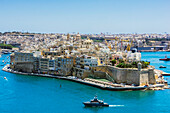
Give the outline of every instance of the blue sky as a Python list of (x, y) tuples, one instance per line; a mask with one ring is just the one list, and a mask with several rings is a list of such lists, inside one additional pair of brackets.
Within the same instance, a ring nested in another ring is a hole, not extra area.
[(0, 0), (0, 32), (10, 31), (47, 32), (60, 33), (58, 32), (67, 33), (75, 32), (86, 33), (99, 33), (103, 32), (118, 33), (163, 33), (165, 32), (170, 33), (170, 0)]

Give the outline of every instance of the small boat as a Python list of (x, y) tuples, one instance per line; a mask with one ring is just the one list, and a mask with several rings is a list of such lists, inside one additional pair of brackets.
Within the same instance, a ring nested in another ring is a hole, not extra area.
[(161, 65), (159, 68), (166, 68), (166, 67)]
[(8, 52), (6, 51), (1, 52), (4, 54), (8, 54)]
[(104, 103), (104, 101), (99, 100), (98, 101), (97, 96), (95, 96), (94, 99), (89, 102), (83, 102), (83, 104), (87, 107), (102, 107), (103, 106), (108, 107), (110, 105), (108, 103)]
[(170, 61), (170, 58), (166, 58), (168, 57), (166, 55), (165, 58), (161, 59), (158, 60), (166, 61)]

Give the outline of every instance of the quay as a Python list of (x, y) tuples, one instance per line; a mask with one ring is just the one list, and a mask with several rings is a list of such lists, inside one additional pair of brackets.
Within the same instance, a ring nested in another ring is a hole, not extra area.
[(91, 86), (102, 89), (103, 90), (118, 91), (127, 91), (142, 90), (154, 90), (169, 89), (163, 84), (158, 84), (146, 86), (137, 86), (125, 85), (112, 83), (106, 82), (101, 81), (88, 78), (83, 79), (79, 79), (73, 76), (67, 76), (69, 77), (61, 76), (57, 76), (46, 74), (26, 73), (15, 71), (13, 71), (13, 70), (9, 68), (9, 64), (8, 64), (1, 70), (8, 72), (16, 74), (26, 75), (35, 76), (46, 77), (60, 79), (67, 80), (83, 84)]
[(170, 73), (167, 73), (160, 70), (154, 69), (161, 74), (163, 76), (170, 76)]

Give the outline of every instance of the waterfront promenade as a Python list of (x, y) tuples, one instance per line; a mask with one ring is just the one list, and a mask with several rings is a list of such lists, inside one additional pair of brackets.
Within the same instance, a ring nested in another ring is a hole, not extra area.
[(118, 84), (114, 83), (106, 82), (101, 81), (88, 78), (82, 79), (77, 78), (73, 76), (57, 76), (46, 74), (29, 73), (27, 73), (14, 71), (11, 69), (10, 68), (8, 63), (2, 70), (8, 72), (18, 74), (32, 76), (38, 76), (45, 77), (54, 78), (67, 80), (83, 84), (99, 88), (104, 90), (119, 91), (127, 91), (142, 90), (160, 90), (164, 88), (168, 88), (163, 84), (158, 84), (146, 86), (134, 86), (128, 85)]

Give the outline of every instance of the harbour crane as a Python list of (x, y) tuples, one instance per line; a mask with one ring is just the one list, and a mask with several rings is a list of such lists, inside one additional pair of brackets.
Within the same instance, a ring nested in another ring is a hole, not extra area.
[(106, 39), (105, 40), (105, 41), (107, 45), (110, 50), (112, 49), (110, 43), (109, 45)]
[(117, 47), (118, 43), (117, 40), (118, 42), (118, 37), (114, 37), (116, 38), (108, 39), (104, 38), (107, 45), (110, 50), (112, 49), (110, 44), (107, 43), (107, 40), (115, 40), (115, 51), (117, 51)]
[(131, 44), (128, 44), (126, 50), (129, 51), (130, 51), (133, 41), (134, 40), (131, 40)]

